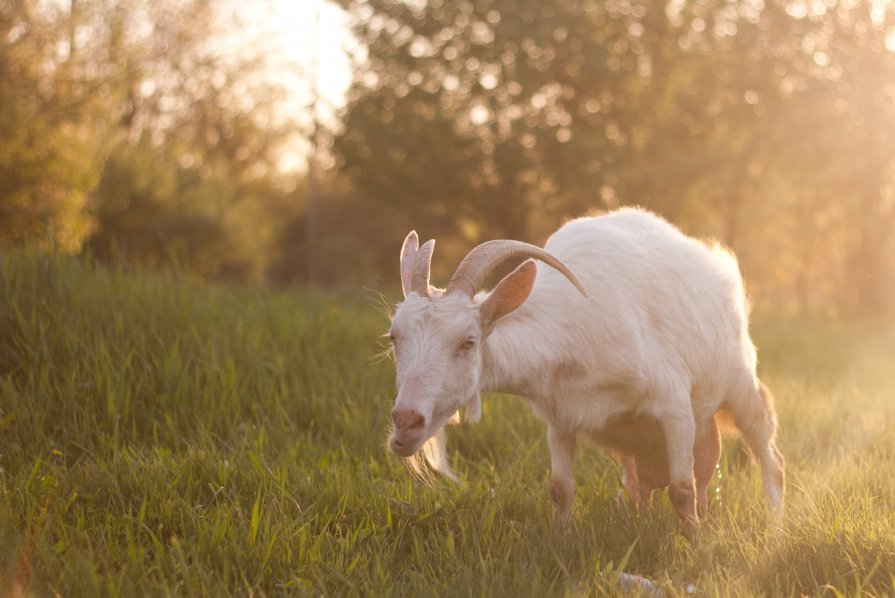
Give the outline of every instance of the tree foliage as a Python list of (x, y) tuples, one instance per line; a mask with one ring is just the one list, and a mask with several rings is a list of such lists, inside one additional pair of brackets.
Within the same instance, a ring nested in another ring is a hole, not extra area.
[(74, 29), (75, 14), (63, 17), (48, 9), (38, 10), (35, 2), (8, 0), (0, 3), (0, 98), (0, 197), (0, 246), (15, 243), (27, 238), (36, 238), (47, 244), (65, 249), (76, 249), (90, 229), (90, 221), (85, 211), (89, 192), (96, 182), (101, 164), (93, 148), (99, 145), (104, 129), (95, 117), (103, 108), (104, 101), (96, 96), (97, 86), (86, 74), (90, 66)]
[(260, 277), (265, 253), (275, 242), (276, 219), (265, 211), (284, 207), (288, 181), (279, 173), (277, 162), (298, 131), (284, 104), (287, 92), (267, 71), (268, 46), (247, 32), (239, 3), (202, 0), (74, 0), (49, 4), (33, 0), (0, 1), (0, 76), (13, 84), (0, 87), (0, 238), (0, 246), (35, 238), (66, 250), (78, 249), (85, 240), (99, 255), (110, 255), (113, 245), (138, 262), (156, 263), (177, 256), (202, 276)]
[(441, 217), (475, 237), (499, 235), (542, 238), (564, 218), (592, 209), (634, 203), (658, 210), (691, 232), (720, 238), (739, 252), (748, 275), (757, 288), (809, 303), (834, 299), (845, 311), (883, 310), (892, 284), (893, 246), (892, 157), (895, 153), (895, 63), (892, 7), (874, 2), (836, 2), (699, 0), (690, 2), (485, 0), (440, 1), (339, 0), (355, 19), (355, 32), (368, 53), (358, 67), (343, 129), (334, 146), (346, 171), (376, 203), (402, 206), (424, 224)]
[[(295, 125), (302, 112), (273, 73), (276, 50), (249, 24), (252, 5), (228, 0), (0, 0), (0, 81), (0, 148), (0, 248), (35, 239), (44, 246), (76, 252), (83, 244), (102, 257), (121, 251), (133, 261), (154, 264), (176, 258), (201, 276), (340, 284), (393, 280), (394, 249), (409, 227), (440, 240), (436, 270), (449, 268), (471, 244), (486, 238), (507, 237), (540, 242), (566, 218), (623, 204), (644, 204), (697, 236), (718, 238), (736, 250), (753, 293), (808, 307), (835, 305), (841, 313), (861, 314), (895, 309), (895, 73), (895, 7), (875, 0), (549, 0), (333, 0), (351, 16), (357, 45), (354, 81), (340, 121), (318, 136)], [(305, 194), (299, 175), (280, 172), (280, 161), (302, 135), (339, 167), (320, 176), (323, 188)]]

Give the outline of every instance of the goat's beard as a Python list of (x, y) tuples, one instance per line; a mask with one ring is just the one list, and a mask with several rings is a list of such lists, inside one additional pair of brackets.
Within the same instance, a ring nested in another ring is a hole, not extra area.
[(445, 427), (441, 426), (432, 436), (428, 438), (416, 454), (406, 458), (407, 465), (412, 473), (423, 482), (431, 485), (434, 481), (433, 470), (456, 483), (457, 479), (448, 462), (446, 451), (446, 436)]
[(464, 420), (472, 422), (479, 422), (481, 415), (481, 394), (477, 391), (469, 398), (461, 402), (460, 406), (451, 413), (431, 436), (427, 439), (416, 453), (404, 459), (413, 475), (425, 483), (430, 485), (434, 482), (435, 476), (432, 472), (436, 472), (457, 483), (458, 480), (448, 461), (446, 450), (446, 425), (455, 425), (460, 423), (460, 408), (465, 407)]

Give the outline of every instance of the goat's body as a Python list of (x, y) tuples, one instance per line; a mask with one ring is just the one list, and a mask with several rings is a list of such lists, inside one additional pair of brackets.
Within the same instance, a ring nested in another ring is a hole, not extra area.
[[(616, 450), (658, 464), (651, 469), (668, 468), (660, 434), (659, 448), (635, 448), (657, 445), (655, 429), (664, 429), (667, 436), (678, 432), (653, 422), (677, 421), (695, 437), (698, 469), (700, 444), (718, 443), (713, 418), (718, 409), (729, 409), (738, 428), (749, 427), (751, 419), (770, 420), (772, 429), (763, 426), (756, 440), (744, 433), (753, 449), (772, 440), (775, 422), (772, 407), (769, 412), (758, 390), (755, 350), (748, 333), (748, 309), (738, 265), (731, 254), (688, 237), (662, 218), (640, 209), (623, 209), (604, 216), (570, 221), (549, 239), (545, 248), (575, 272), (589, 294), (583, 298), (555, 269), (540, 269), (529, 300), (498, 323), (484, 345), (483, 389), (515, 393), (527, 399), (538, 416), (549, 424), (552, 436), (570, 438), (581, 432)], [(650, 476), (662, 485), (674, 480), (675, 471)], [(768, 447), (758, 447), (760, 460)]]
[[(425, 441), (427, 460), (450, 475), (444, 455), (443, 426), (464, 405), (468, 419), (475, 421), (480, 413), (480, 391), (504, 391), (523, 396), (547, 426), (551, 453), (552, 493), (559, 521), (569, 522), (573, 492), (572, 468), (577, 435), (587, 435), (617, 453), (623, 463), (623, 484), (637, 498), (668, 485), (670, 500), (690, 531), (707, 505), (706, 489), (721, 452), (716, 416), (721, 410), (742, 434), (761, 466), (764, 486), (772, 508), (780, 508), (783, 490), (783, 461), (774, 444), (776, 424), (772, 398), (756, 376), (756, 353), (748, 333), (748, 310), (741, 275), (733, 255), (688, 237), (663, 219), (644, 210), (626, 208), (600, 217), (575, 219), (556, 232), (542, 249), (515, 241), (491, 241), (478, 246), (460, 264), (445, 293), (428, 285), (432, 240), (419, 248), (416, 233), (409, 234), (402, 252), (402, 283), (406, 293), (392, 320), (390, 332), (396, 347), (398, 395), (393, 412), (392, 450), (404, 456), (414, 454)], [(552, 265), (538, 269), (530, 259), (504, 278), (491, 293), (471, 294), (497, 262), (520, 253)]]
[[(578, 219), (567, 224), (552, 236), (545, 247), (575, 271), (590, 295), (581, 297), (562, 276), (551, 269), (540, 269), (534, 290), (526, 303), (499, 323), (485, 344), (484, 388), (511, 392), (527, 397), (542, 418), (563, 428), (599, 432), (608, 420), (627, 412), (641, 412), (660, 419), (669, 409), (691, 409), (713, 415), (727, 396), (739, 395), (755, 386), (755, 350), (748, 336), (745, 297), (736, 263), (731, 256), (687, 237), (665, 221), (645, 211), (626, 209), (602, 217)], [(689, 398), (684, 405), (673, 404), (685, 396)]]

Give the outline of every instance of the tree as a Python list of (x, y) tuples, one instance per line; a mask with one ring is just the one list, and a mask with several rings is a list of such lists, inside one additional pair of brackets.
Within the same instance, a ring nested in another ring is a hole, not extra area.
[[(738, 250), (755, 287), (808, 297), (819, 292), (855, 312), (883, 310), (893, 228), (887, 192), (891, 187), (893, 56), (884, 46), (891, 37), (892, 10), (869, 2), (839, 5), (780, 0), (760, 4), (719, 0), (665, 3), (626, 0), (594, 1), (477, 0), (413, 2), (340, 0), (355, 19), (355, 33), (366, 49), (365, 60), (359, 63), (344, 124), (335, 146), (345, 170), (374, 202), (399, 208), (421, 221), (445, 219), (440, 230), (459, 229), (474, 238), (495, 235), (542, 239), (564, 216), (625, 203), (648, 205), (696, 234), (718, 237)], [(821, 243), (831, 231), (838, 234), (835, 251)]]
[(69, 13), (28, 0), (0, 3), (0, 78), (4, 83), (0, 88), (0, 184), (0, 248), (31, 238), (45, 245), (68, 250), (76, 250), (91, 229), (91, 220), (85, 210), (91, 189), (97, 182), (102, 156), (93, 149), (99, 145), (107, 124), (103, 117), (104, 101), (95, 94), (99, 84), (88, 77), (89, 61), (79, 44), (80, 38), (75, 33), (83, 20), (77, 2), (71, 2)]
[[(108, 255), (114, 245), (137, 261), (156, 263), (173, 254), (204, 277), (262, 278), (280, 226), (276, 214), (287, 194), (287, 177), (278, 173), (278, 160), (299, 129), (285, 108), (286, 88), (272, 79), (268, 66), (268, 48), (262, 40), (244, 38), (241, 14), (236, 3), (193, 0), (186, 2), (152, 2), (141, 0), (108, 0), (111, 4), (108, 22), (107, 53), (113, 59), (119, 78), (113, 90), (121, 125), (113, 141), (115, 158), (108, 162), (95, 196), (94, 209), (99, 226), (90, 243), (101, 255)], [(145, 184), (147, 172), (157, 175), (158, 183)]]
[(198, 0), (70, 0), (66, 2), (0, 1), (0, 78), (9, 84), (0, 88), (0, 247), (33, 240), (67, 251), (78, 251), (85, 239), (103, 256), (116, 244), (136, 261), (157, 262), (173, 254), (185, 258), (202, 274), (260, 277), (280, 225), (273, 213), (287, 193), (288, 176), (279, 172), (278, 161), (299, 130), (285, 108), (285, 86), (274, 80), (268, 65), (270, 49), (263, 39), (249, 39), (246, 14), (237, 2)]

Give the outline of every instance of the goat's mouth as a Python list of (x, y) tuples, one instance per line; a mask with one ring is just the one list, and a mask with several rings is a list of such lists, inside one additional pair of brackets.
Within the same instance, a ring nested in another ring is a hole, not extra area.
[(409, 439), (402, 439), (393, 434), (389, 443), (389, 447), (392, 452), (398, 456), (403, 457), (410, 457), (418, 451), (421, 443), (419, 438)]

